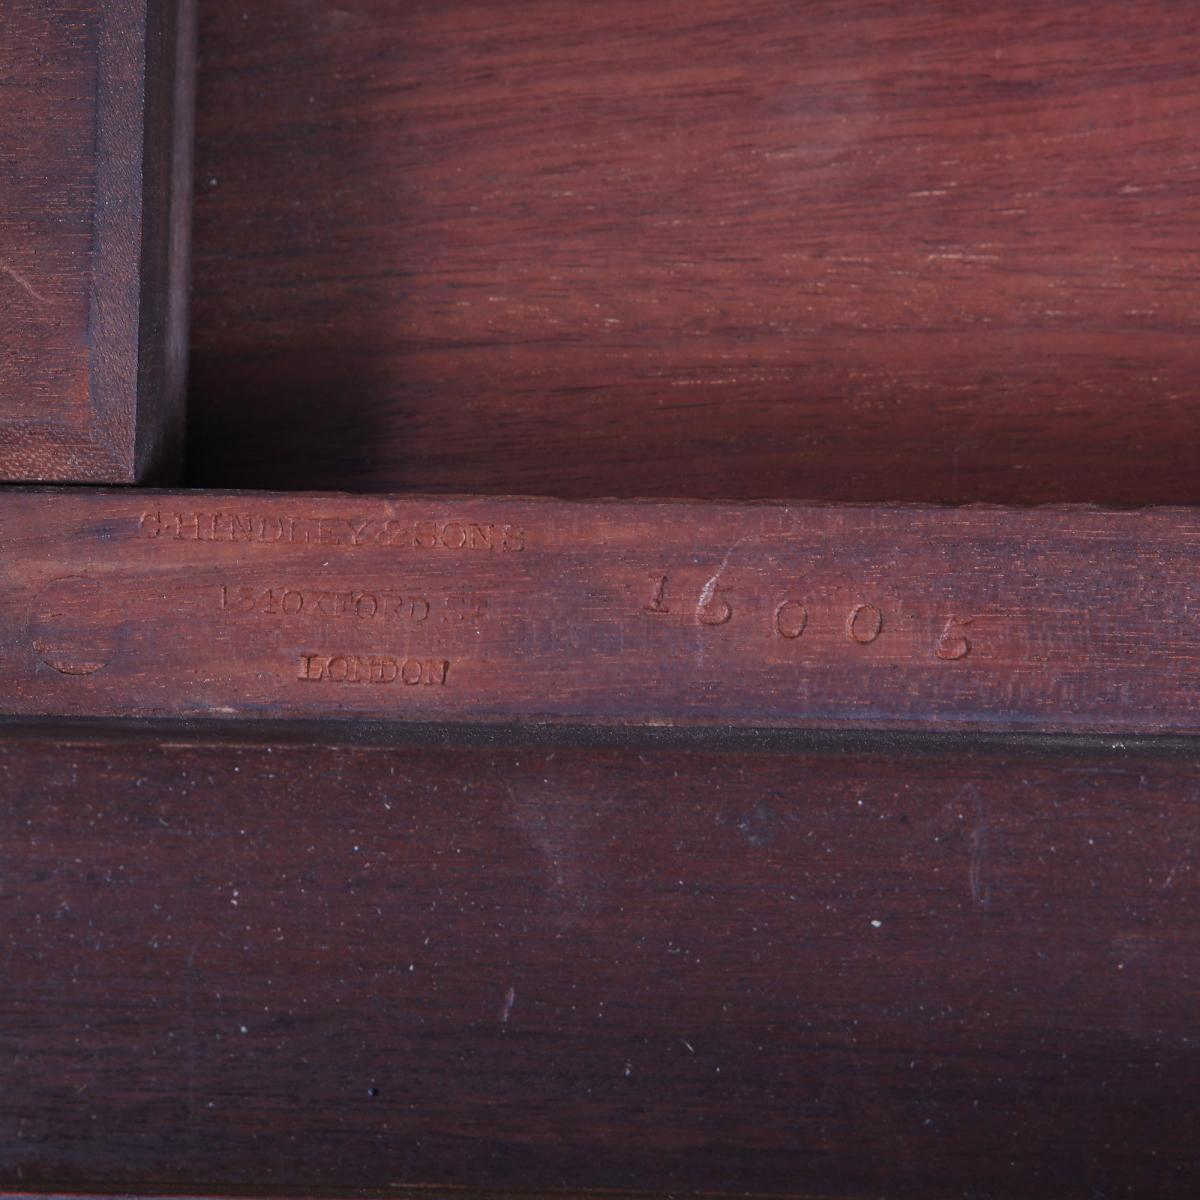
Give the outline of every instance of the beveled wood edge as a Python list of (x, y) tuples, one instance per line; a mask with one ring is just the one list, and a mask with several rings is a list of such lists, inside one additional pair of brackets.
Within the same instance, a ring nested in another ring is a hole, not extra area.
[(0, 714), (0, 742), (48, 738), (59, 744), (88, 745), (133, 741), (159, 747), (232, 746), (249, 748), (323, 745), (363, 751), (418, 747), (483, 751), (499, 748), (662, 751), (714, 754), (830, 754), (961, 759), (1001, 755), (1014, 760), (1069, 761), (1100, 756), (1128, 759), (1195, 759), (1200, 757), (1200, 735), (1140, 735), (1119, 737), (1080, 733), (883, 730), (823, 728), (775, 728), (681, 724), (651, 726), (615, 723), (539, 722), (478, 723), (446, 721), (391, 722), (332, 717), (315, 719), (190, 717), (166, 718), (65, 716), (49, 713), (35, 717)]
[[(147, 16), (155, 0), (110, 0), (99, 12), (96, 118), (94, 230), (89, 359), (89, 396), (92, 418), (88, 433), (119, 467), (119, 482), (136, 482), (136, 422), (138, 338), (143, 231), (146, 202), (143, 181), (146, 121)], [(136, 40), (127, 36), (132, 21), (142, 34)], [(141, 136), (129, 137), (130, 129)]]
[[(176, 478), (182, 464), (184, 390), (186, 386), (188, 265), (190, 246), (197, 0), (110, 0), (99, 11), (93, 265), (90, 288), (91, 336), (88, 354), (88, 421), (82, 428), (58, 420), (0, 420), (0, 479), (11, 484), (135, 484)], [(67, 447), (79, 456), (73, 468), (53, 467)], [(142, 27), (141, 39), (127, 37), (131, 20)], [(35, 476), (27, 468), (31, 459), (47, 463)]]
[[(114, 1187), (111, 1191), (101, 1188), (0, 1191), (0, 1200), (577, 1200), (683, 1200), (693, 1197), (697, 1200), (855, 1200), (844, 1195), (833, 1197), (826, 1193), (800, 1192), (763, 1193), (675, 1190), (645, 1191), (569, 1189), (561, 1190), (480, 1189), (429, 1184), (397, 1185), (379, 1189), (344, 1189), (285, 1187), (276, 1188), (186, 1189), (176, 1190), (160, 1185)], [(874, 1200), (874, 1193), (862, 1193), (859, 1200)]]
[(138, 341), (138, 366), (133, 469), (135, 482), (168, 482), (178, 478), (182, 469), (188, 354), (188, 326), (198, 5), (197, 0), (148, 0), (144, 89), (143, 199)]

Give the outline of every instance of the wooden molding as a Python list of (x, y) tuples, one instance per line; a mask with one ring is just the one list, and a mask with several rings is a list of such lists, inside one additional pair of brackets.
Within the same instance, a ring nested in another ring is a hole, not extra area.
[(0, 575), (0, 712), (11, 717), (328, 720), (729, 728), (1029, 732), (1128, 735), (1200, 733), (1194, 694), (1200, 683), (1200, 597), (1195, 572), (1200, 516), (1192, 511), (763, 505), (191, 492), (12, 490), (0, 495), (0, 531), (7, 553)]
[(19, 0), (6, 8), (0, 42), (0, 132), (9, 158), (0, 177), (0, 479), (36, 481), (130, 483), (174, 473), (179, 459), (187, 352), (187, 268), (191, 199), (191, 147), (195, 0), (101, 0), (96, 5)]

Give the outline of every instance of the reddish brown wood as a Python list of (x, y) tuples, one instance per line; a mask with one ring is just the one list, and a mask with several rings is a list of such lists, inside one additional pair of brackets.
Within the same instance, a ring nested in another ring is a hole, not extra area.
[(1026, 502), (1199, 503), (1200, 350), (1197, 186), (1200, 178), (1200, 9), (1170, 0), (891, 4), (860, 0), (799, 4), (768, 0), (613, 1), (443, 0), (433, 3), (208, 0), (202, 12), (193, 396), (193, 479), (208, 485), (557, 494)]
[(1023, 510), (644, 503), (215, 493), (16, 490), (0, 495), (0, 532), (7, 552), (0, 574), (0, 712), (24, 716), (249, 718), (733, 727), (1168, 733), (1200, 733), (1195, 695), (1200, 684), (1199, 513), (1189, 510)]
[(191, 128), (195, 14), (193, 0), (6, 0), (0, 32), (0, 479), (72, 482), (132, 482), (177, 470), (186, 364), (187, 257), (191, 212)]
[[(50, 1191), (2, 1190), (0, 1196), (5, 1200), (136, 1200), (263, 1200), (264, 1192), (247, 1189), (197, 1194), (193, 1191), (169, 1191), (161, 1187), (127, 1187), (115, 1190), (87, 1192), (78, 1190)], [(562, 1200), (563, 1192), (542, 1190), (536, 1192), (472, 1188), (468, 1189), (422, 1186), (414, 1188), (389, 1186), (386, 1195), (397, 1200)], [(367, 1200), (381, 1194), (381, 1190), (340, 1188), (320, 1190), (321, 1200)], [(313, 1200), (312, 1189), (272, 1189), (270, 1195), (277, 1200)], [(617, 1200), (613, 1193), (588, 1190), (577, 1195), (590, 1200)], [(649, 1194), (623, 1190), (618, 1200), (648, 1200)], [(757, 1200), (744, 1193), (742, 1200)]]
[(732, 754), (403, 745), (388, 750), (292, 745), (98, 744), (11, 735), (0, 742), (0, 1177), (10, 1186), (348, 1188), (430, 1183), (521, 1189), (756, 1190), (829, 1196), (1083, 1198), (1100, 1194), (1191, 1198), (1197, 1190), (1197, 776), (1195, 762), (1111, 751), (1072, 756), (1018, 752)]

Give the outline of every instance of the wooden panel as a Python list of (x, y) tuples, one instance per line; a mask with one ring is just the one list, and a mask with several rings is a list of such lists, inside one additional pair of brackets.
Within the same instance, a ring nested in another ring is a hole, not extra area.
[(186, 359), (187, 259), (190, 222), (194, 3), (185, 0), (8, 0), (0, 32), (0, 479), (73, 482), (130, 482), (177, 469)]
[[(124, 1188), (118, 1191), (82, 1191), (78, 1189), (57, 1191), (0, 1190), (3, 1200), (113, 1200), (117, 1196), (122, 1200), (250, 1200), (262, 1200), (263, 1193), (247, 1189), (242, 1192), (223, 1191), (200, 1195), (165, 1190), (161, 1187), (140, 1186)], [(386, 1195), (394, 1200), (561, 1200), (563, 1192), (554, 1190), (541, 1190), (537, 1192), (489, 1189), (470, 1189), (421, 1186), (414, 1188), (390, 1186), (386, 1190)], [(378, 1191), (341, 1188), (322, 1191), (323, 1200), (361, 1200), (378, 1195)], [(312, 1200), (310, 1189), (281, 1189), (272, 1190), (271, 1195), (279, 1200)], [(584, 1195), (592, 1200), (618, 1199), (611, 1193), (591, 1190)], [(650, 1194), (621, 1191), (619, 1200), (647, 1200)], [(743, 1194), (742, 1200), (756, 1200), (756, 1198)]]
[(28, 490), (0, 495), (0, 712), (25, 716), (343, 719), (740, 727), (1167, 733), (1200, 733), (1200, 513), (1189, 510), (1025, 510), (691, 504), (203, 493)]
[(192, 478), (205, 485), (732, 498), (1039, 502), (1200, 503), (1196, 431), (1200, 423), (1200, 8), (1171, 0), (891, 4), (860, 0), (796, 4), (778, 0), (442, 1), (208, 0), (202, 12)]
[(389, 750), (305, 745), (75, 744), (68, 738), (0, 740), (0, 1177), (10, 1186), (373, 1187), (430, 1182), (517, 1189), (602, 1187), (879, 1197), (1195, 1196), (1198, 988), (1196, 763), (1113, 750), (1073, 756), (1014, 752), (733, 754), (404, 745)]

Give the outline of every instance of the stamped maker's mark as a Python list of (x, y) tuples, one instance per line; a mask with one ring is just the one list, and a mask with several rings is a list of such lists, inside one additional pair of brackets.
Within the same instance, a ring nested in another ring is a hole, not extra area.
[[(866, 601), (854, 602), (840, 612), (828, 610), (828, 604), (811, 610), (807, 599), (777, 593), (769, 605), (770, 619), (770, 636), (788, 642), (798, 642), (815, 623), (827, 626), (840, 619), (844, 642), (863, 647), (874, 645), (885, 634), (890, 618), (880, 606)], [(686, 593), (679, 612), (693, 613), (696, 624), (709, 627), (729, 626), (743, 610), (743, 601), (727, 588), (715, 586), (716, 577), (701, 588), (694, 606)], [(971, 655), (973, 644), (966, 631), (975, 618), (951, 615), (946, 617), (930, 649), (933, 657), (944, 662), (958, 662)], [(651, 577), (648, 600), (641, 611), (654, 617), (671, 616), (675, 611), (675, 586), (669, 573)], [(765, 597), (750, 596), (751, 601)]]
[(138, 536), (148, 540), (255, 544), (260, 545), (314, 545), (359, 548), (373, 545), (397, 550), (502, 553), (522, 552), (527, 544), (525, 528), (507, 523), (450, 519), (409, 520), (346, 516), (271, 513), (258, 511), (181, 511), (147, 510), (140, 514), (137, 526)]
[(386, 685), (445, 687), (451, 666), (450, 660), (393, 657), (388, 655), (355, 655), (306, 653), (300, 655), (298, 679), (306, 683)]
[(376, 589), (273, 586), (268, 587), (220, 584), (217, 602), (221, 611), (240, 616), (255, 614), (268, 617), (342, 618), (363, 621), (463, 624), (479, 625), (488, 613), (488, 597), (477, 593), (461, 592), (434, 593)]

